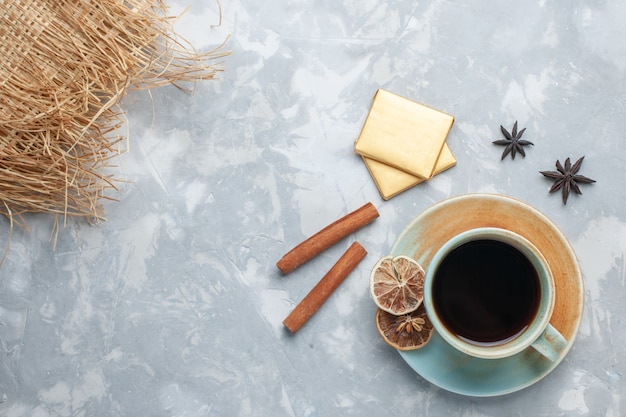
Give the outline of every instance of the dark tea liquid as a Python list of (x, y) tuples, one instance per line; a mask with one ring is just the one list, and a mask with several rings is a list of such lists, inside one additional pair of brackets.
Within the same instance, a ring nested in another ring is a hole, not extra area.
[(505, 243), (494, 240), (477, 240), (463, 244), (449, 253), (441, 263), (435, 277), (432, 290), (434, 307), (443, 323), (453, 334), (472, 343), (482, 345), (498, 345), (512, 339), (525, 330), (537, 312), (541, 294), (538, 275), (528, 259), (518, 250)]

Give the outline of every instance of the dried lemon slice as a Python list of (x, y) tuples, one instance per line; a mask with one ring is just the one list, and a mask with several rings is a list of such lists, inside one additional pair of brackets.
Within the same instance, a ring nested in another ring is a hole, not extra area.
[(370, 277), (370, 291), (376, 305), (383, 310), (394, 315), (400, 315), (409, 313), (416, 310), (421, 304), (423, 299), (423, 290), (425, 273), (422, 267), (414, 260), (408, 257), (400, 255), (396, 257), (388, 256), (381, 258), (376, 264), (372, 270)]
[(424, 305), (422, 304), (413, 312), (397, 316), (389, 313), (379, 308), (376, 314), (376, 323), (378, 331), (384, 340), (390, 345), (399, 350), (413, 350), (418, 349), (425, 345), (430, 339), (433, 332), (433, 326), (426, 314)]

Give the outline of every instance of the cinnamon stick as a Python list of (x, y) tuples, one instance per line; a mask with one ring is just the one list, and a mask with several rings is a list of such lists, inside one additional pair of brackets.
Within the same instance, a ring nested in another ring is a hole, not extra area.
[(314, 315), (331, 294), (345, 279), (356, 267), (361, 260), (366, 256), (367, 252), (358, 242), (354, 242), (342, 256), (328, 272), (313, 288), (295, 308), (283, 322), (284, 326), (294, 334)]
[(276, 264), (278, 268), (282, 273), (286, 274), (294, 270), (320, 253), (345, 237), (375, 220), (379, 214), (373, 203), (369, 202), (358, 209), (337, 220), (324, 228), (298, 245), (282, 257)]

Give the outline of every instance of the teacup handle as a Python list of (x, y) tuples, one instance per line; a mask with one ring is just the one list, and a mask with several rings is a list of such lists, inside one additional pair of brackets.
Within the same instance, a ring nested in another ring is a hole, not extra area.
[(551, 361), (555, 361), (558, 359), (559, 355), (567, 346), (567, 341), (552, 325), (548, 324), (546, 328), (539, 338), (536, 341), (532, 343), (532, 347), (539, 353)]

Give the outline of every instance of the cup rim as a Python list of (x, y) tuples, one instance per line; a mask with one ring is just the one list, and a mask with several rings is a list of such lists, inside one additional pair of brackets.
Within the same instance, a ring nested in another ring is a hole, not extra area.
[[(554, 279), (547, 261), (534, 244), (524, 237), (507, 229), (492, 227), (479, 227), (462, 232), (449, 239), (435, 253), (426, 271), (424, 286), (424, 303), (427, 314), (438, 334), (449, 344), (458, 350), (475, 357), (489, 359), (497, 359), (511, 356), (526, 349), (539, 338), (548, 325), (553, 312), (555, 302)], [(547, 302), (541, 303), (537, 312), (538, 320), (533, 320), (532, 325), (515, 337), (502, 344), (490, 346), (483, 346), (464, 341), (450, 332), (436, 314), (432, 297), (432, 285), (436, 269), (446, 255), (454, 249), (468, 242), (481, 238), (486, 238), (500, 241), (510, 245), (519, 250), (535, 265), (540, 278), (542, 292), (548, 290), (548, 297)]]

